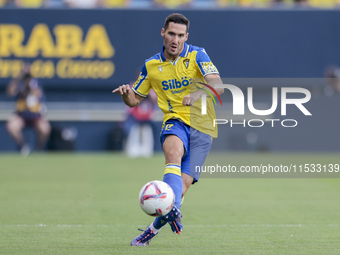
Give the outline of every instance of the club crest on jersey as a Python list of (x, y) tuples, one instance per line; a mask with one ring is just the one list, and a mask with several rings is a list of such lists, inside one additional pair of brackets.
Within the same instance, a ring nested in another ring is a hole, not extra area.
[(185, 59), (184, 61), (183, 59), (183, 62), (186, 67), (187, 70), (189, 65), (190, 60), (189, 59)]
[(158, 68), (161, 74), (163, 66), (159, 66)]

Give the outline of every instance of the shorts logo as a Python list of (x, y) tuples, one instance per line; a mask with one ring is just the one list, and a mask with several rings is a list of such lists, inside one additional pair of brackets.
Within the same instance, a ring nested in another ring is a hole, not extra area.
[(200, 64), (205, 74), (212, 73), (218, 73), (218, 70), (217, 69), (212, 62), (200, 62)]
[(165, 130), (168, 131), (173, 127), (173, 124), (168, 124), (165, 126)]

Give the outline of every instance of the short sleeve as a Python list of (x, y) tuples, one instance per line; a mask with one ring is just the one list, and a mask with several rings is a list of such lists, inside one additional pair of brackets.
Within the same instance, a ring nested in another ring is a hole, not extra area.
[(210, 59), (210, 58), (206, 52), (205, 49), (201, 48), (200, 48), (197, 53), (196, 58), (196, 62), (203, 76), (204, 77), (209, 74), (219, 74), (219, 73), (217, 69)]
[(151, 89), (151, 85), (149, 80), (148, 78), (148, 74), (147, 69), (145, 64), (144, 64), (141, 70), (141, 72), (137, 80), (133, 85), (132, 90), (137, 94), (142, 97), (146, 97), (149, 93)]

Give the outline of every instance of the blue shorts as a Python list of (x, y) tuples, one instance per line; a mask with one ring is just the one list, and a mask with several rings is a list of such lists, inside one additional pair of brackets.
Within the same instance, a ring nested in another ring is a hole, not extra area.
[(17, 112), (17, 115), (23, 119), (25, 123), (26, 126), (34, 126), (37, 121), (38, 120), (42, 117), (40, 113), (38, 113), (27, 111), (23, 111), (25, 112)]
[(196, 166), (203, 166), (205, 160), (210, 150), (212, 142), (212, 137), (197, 130), (185, 124), (178, 120), (174, 119), (169, 119), (164, 125), (162, 129), (160, 139), (162, 147), (165, 139), (167, 135), (175, 135), (181, 139), (183, 143), (185, 151), (181, 164), (181, 172), (185, 173), (193, 177), (194, 179), (193, 183), (197, 182), (200, 176), (200, 172), (195, 172)]

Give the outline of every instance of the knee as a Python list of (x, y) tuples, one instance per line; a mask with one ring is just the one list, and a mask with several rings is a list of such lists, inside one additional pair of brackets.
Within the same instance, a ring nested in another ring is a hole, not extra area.
[(21, 128), (15, 121), (8, 121), (6, 124), (6, 128), (9, 133), (18, 132), (22, 129)]
[(45, 130), (44, 130), (46, 135), (50, 135), (51, 131), (51, 126), (49, 122), (46, 122), (46, 125)]
[(36, 131), (40, 134), (46, 136), (48, 136), (49, 135), (51, 131), (51, 127), (49, 123), (50, 122), (45, 121), (44, 122), (40, 122), (39, 125), (36, 126)]
[(163, 149), (166, 160), (166, 163), (172, 163), (181, 164), (181, 160), (184, 154), (184, 148), (182, 140), (176, 136), (174, 135), (169, 135), (171, 136), (167, 136), (163, 144)]
[(173, 149), (168, 150), (165, 154), (166, 161), (169, 162), (176, 162), (180, 161), (183, 155), (182, 156), (182, 152), (173, 148)]

